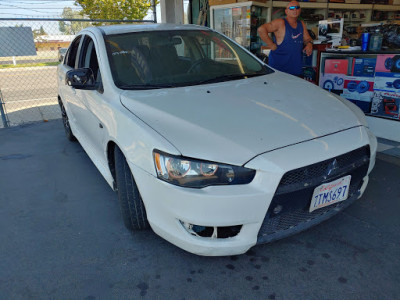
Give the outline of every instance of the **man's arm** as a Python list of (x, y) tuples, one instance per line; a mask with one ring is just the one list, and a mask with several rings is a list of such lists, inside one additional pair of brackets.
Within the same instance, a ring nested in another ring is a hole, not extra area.
[(269, 33), (278, 33), (278, 32), (282, 25), (282, 23), (284, 24), (282, 19), (278, 19), (262, 25), (258, 28), (258, 32), (260, 37), (267, 45), (271, 50), (276, 50), (277, 46), (272, 40), (269, 36)]
[(312, 49), (313, 45), (312, 41), (313, 41), (311, 37), (308, 32), (307, 28), (304, 22), (305, 21), (301, 21), (303, 26), (303, 42), (305, 46), (303, 50), (306, 54), (308, 56), (310, 56), (312, 53)]

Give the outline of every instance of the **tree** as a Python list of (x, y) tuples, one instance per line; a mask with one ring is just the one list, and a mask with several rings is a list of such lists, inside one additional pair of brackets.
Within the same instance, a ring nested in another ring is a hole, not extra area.
[[(59, 30), (64, 34), (70, 35), (74, 35), (78, 33), (78, 32), (86, 27), (91, 25), (91, 23), (90, 22), (78, 21), (59, 21)], [(73, 9), (69, 7), (65, 7), (63, 10), (61, 17), (65, 19), (81, 19), (83, 18), (81, 12), (72, 10)]]
[(75, 4), (81, 6), (83, 10), (84, 14), (88, 15), (91, 19), (124, 20), (142, 20), (146, 16), (148, 11), (151, 7), (151, 0), (117, 0), (119, 1), (111, 0), (75, 0)]
[(33, 37), (36, 38), (39, 36), (47, 35), (46, 31), (44, 30), (43, 26), (40, 26), (40, 29), (36, 29), (32, 30), (33, 34)]

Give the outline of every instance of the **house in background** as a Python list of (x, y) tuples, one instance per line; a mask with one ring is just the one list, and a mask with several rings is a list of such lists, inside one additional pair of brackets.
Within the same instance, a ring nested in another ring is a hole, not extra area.
[(42, 36), (38, 36), (34, 39), (36, 51), (55, 51), (61, 48), (68, 48), (69, 44), (70, 44), (74, 37), (74, 35), (40, 35)]

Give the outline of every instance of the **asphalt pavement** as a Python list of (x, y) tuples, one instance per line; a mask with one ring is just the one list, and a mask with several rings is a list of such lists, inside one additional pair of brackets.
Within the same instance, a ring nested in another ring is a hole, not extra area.
[(307, 231), (274, 243), (256, 246), (243, 255), (223, 257), (201, 257), (186, 252), (172, 245), (149, 230), (131, 233), (126, 230), (121, 219), (117, 197), (102, 177), (79, 144), (70, 142), (65, 138), (61, 120), (56, 120), (0, 130), (0, 299), (295, 299), (400, 299), (400, 157), (379, 153), (368, 187), (363, 197), (337, 216)]

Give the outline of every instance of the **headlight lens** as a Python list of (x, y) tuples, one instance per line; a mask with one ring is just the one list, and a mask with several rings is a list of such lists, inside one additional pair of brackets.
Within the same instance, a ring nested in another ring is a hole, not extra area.
[(212, 185), (222, 185), (245, 184), (250, 183), (254, 178), (256, 171), (248, 168), (222, 164), (211, 162), (192, 159), (171, 155), (155, 150), (153, 153), (154, 162), (158, 178), (172, 184), (185, 187), (197, 188), (201, 188)]

